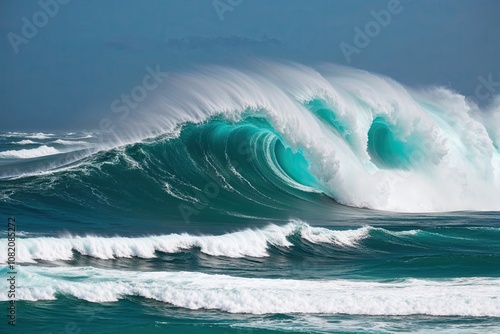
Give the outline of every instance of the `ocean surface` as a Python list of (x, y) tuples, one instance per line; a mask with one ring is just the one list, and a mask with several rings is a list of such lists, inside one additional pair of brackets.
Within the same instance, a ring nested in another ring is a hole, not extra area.
[[(1, 333), (397, 333), (500, 333), (500, 115), (498, 107), (481, 108), (468, 98), (444, 88), (412, 89), (380, 75), (328, 65), (314, 69), (300, 65), (265, 62), (250, 70), (210, 67), (191, 73), (173, 75), (157, 99), (142, 108), (115, 115), (113, 132), (104, 134), (96, 131), (10, 132), (0, 134), (0, 219), (4, 222), (0, 236), (0, 277)], [(9, 217), (15, 217), (16, 326), (7, 325), (9, 278), (7, 226)]]

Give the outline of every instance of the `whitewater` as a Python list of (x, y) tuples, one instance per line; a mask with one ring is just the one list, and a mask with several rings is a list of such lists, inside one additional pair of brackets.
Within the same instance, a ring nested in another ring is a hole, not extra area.
[[(27, 300), (34, 301), (55, 299), (55, 294), (60, 293), (71, 295), (92, 302), (115, 302), (127, 295), (136, 295), (157, 300), (177, 306), (190, 309), (217, 309), (232, 313), (311, 313), (383, 315), (401, 315), (422, 314), (440, 316), (447, 315), (500, 317), (498, 279), (457, 279), (445, 282), (421, 280), (412, 280), (390, 283), (365, 282), (340, 280), (332, 281), (319, 281), (245, 278), (184, 272), (172, 273), (146, 272), (128, 272), (72, 267), (74, 268), (20, 267), (21, 279), (27, 282), (19, 289), (19, 300)], [(71, 281), (74, 276), (86, 282)]]

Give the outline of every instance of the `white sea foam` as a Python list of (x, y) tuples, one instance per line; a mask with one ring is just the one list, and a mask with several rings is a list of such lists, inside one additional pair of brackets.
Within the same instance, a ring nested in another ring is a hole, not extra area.
[(88, 143), (84, 141), (68, 140), (58, 139), (52, 142), (52, 143), (56, 144), (65, 145), (87, 145)]
[(0, 152), (0, 158), (19, 158), (23, 159), (39, 157), (57, 154), (61, 152), (50, 146), (43, 145), (39, 147), (31, 149), (11, 150)]
[(302, 238), (309, 241), (313, 243), (318, 243), (335, 244), (345, 246), (354, 246), (361, 240), (365, 238), (369, 235), (369, 232), (372, 228), (368, 226), (352, 230), (332, 230), (324, 228), (315, 228), (308, 225), (304, 225), (300, 230), (300, 234)]
[[(189, 309), (214, 309), (232, 313), (270, 314), (275, 313), (354, 314), (367, 315), (402, 315), (421, 314), (437, 316), (500, 316), (500, 278), (466, 278), (443, 280), (433, 280), (411, 279), (394, 282), (380, 282), (349, 280), (305, 280), (246, 278), (188, 272), (145, 272), (106, 270), (87, 267), (58, 267), (18, 266), (18, 279), (23, 284), (17, 287), (16, 296), (17, 300), (52, 300), (57, 298), (57, 294), (62, 294), (93, 302), (114, 302), (127, 296), (138, 296), (156, 300)], [(1, 291), (7, 291), (7, 280), (2, 280), (0, 284)], [(0, 300), (7, 300), (6, 293), (0, 293)], [(6, 266), (1, 271), (8, 271)]]
[(422, 231), (418, 230), (410, 230), (408, 231), (402, 231), (394, 232), (391, 234), (398, 236), (412, 236), (416, 235)]
[(26, 134), (25, 136), (26, 138), (35, 139), (47, 139), (55, 135), (51, 133), (47, 133), (37, 132), (39, 133)]
[[(80, 236), (55, 238), (51, 237), (27, 238), (17, 240), (17, 261), (21, 263), (32, 263), (38, 260), (46, 260), (51, 261), (72, 259), (74, 251), (84, 255), (101, 259), (128, 258), (132, 257), (151, 258), (156, 256), (155, 252), (175, 253), (186, 249), (199, 248), (202, 253), (214, 256), (223, 256), (235, 258), (244, 257), (264, 257), (269, 256), (268, 251), (269, 246), (290, 247), (294, 245), (286, 238), (296, 233), (302, 238), (313, 243), (321, 243), (338, 245), (346, 247), (353, 247), (362, 239), (368, 237), (370, 227), (363, 227), (351, 230), (331, 230), (323, 228), (314, 228), (303, 222), (295, 221), (283, 226), (271, 225), (261, 229), (249, 229), (221, 235), (204, 235), (174, 234), (133, 238), (121, 237), (114, 237)], [(0, 256), (0, 264), (7, 261), (6, 252), (1, 251)], [(7, 241), (0, 239), (0, 249), (6, 248)]]
[(15, 132), (9, 131), (11, 132), (8, 132), (0, 135), (3, 137), (23, 137), (27, 135), (29, 133), (21, 132)]
[(16, 142), (12, 142), (12, 144), (22, 145), (37, 144), (39, 143), (34, 141), (27, 139), (29, 140), (23, 140)]
[(73, 137), (73, 139), (86, 139), (93, 138), (98, 135), (96, 134), (89, 134), (86, 133), (82, 134), (77, 137)]

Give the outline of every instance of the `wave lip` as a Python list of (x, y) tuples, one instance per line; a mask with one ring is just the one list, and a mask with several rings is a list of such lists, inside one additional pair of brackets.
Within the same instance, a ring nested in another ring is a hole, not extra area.
[[(127, 258), (133, 257), (152, 258), (156, 256), (155, 252), (175, 253), (188, 249), (199, 248), (202, 253), (214, 256), (222, 256), (234, 258), (249, 257), (265, 257), (269, 256), (267, 251), (270, 245), (281, 247), (290, 247), (294, 245), (286, 238), (295, 234), (301, 238), (315, 244), (331, 244), (346, 247), (355, 247), (357, 242), (368, 236), (370, 228), (364, 227), (352, 230), (333, 230), (312, 227), (305, 223), (298, 221), (293, 221), (285, 226), (270, 225), (262, 229), (248, 229), (222, 235), (204, 235), (174, 234), (134, 238), (122, 237), (99, 237), (95, 236), (55, 238), (51, 237), (29, 238), (18, 239), (17, 246), (17, 261), (21, 263), (33, 263), (37, 260), (55, 261), (72, 259), (74, 251), (86, 256), (102, 259)], [(0, 263), (6, 263), (6, 252), (1, 252), (0, 257)]]
[[(286, 313), (343, 314), (370, 315), (411, 315), (493, 317), (500, 317), (500, 280), (496, 278), (464, 278), (438, 281), (415, 279), (393, 282), (375, 282), (348, 280), (328, 280), (324, 281), (280, 279), (248, 278), (187, 272), (145, 272), (106, 270), (87, 267), (45, 267), (19, 266), (18, 269), (23, 285), (18, 288), (16, 295), (19, 300), (54, 300), (57, 294), (64, 294), (92, 302), (114, 302), (126, 296), (139, 296), (164, 302), (179, 307), (190, 309), (213, 309), (233, 313), (267, 314)], [(7, 282), (2, 279), (0, 287), (6, 288)], [(0, 300), (5, 300), (6, 295), (2, 294)], [(0, 271), (8, 271), (7, 266)]]

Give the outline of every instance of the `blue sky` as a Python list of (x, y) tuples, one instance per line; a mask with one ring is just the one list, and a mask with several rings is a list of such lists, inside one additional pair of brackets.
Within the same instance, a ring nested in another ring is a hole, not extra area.
[[(190, 1), (137, 0), (42, 0), (54, 13), (45, 20), (39, 1), (1, 0), (0, 5), (0, 131), (29, 130), (72, 130), (92, 128), (109, 110), (111, 102), (123, 92), (127, 92), (144, 77), (146, 67), (159, 65), (163, 72), (188, 70), (199, 64), (241, 64), (254, 57), (286, 59), (312, 65), (322, 62), (330, 62), (382, 73), (410, 86), (445, 85), (467, 95), (473, 95), (478, 82), (478, 76), (500, 78), (500, 0), (400, 1), (397, 14), (391, 14), (390, 22), (379, 30), (358, 53), (352, 53), (349, 63), (339, 46), (344, 43), (354, 46), (355, 27), (365, 30), (367, 23), (375, 20), (372, 13), (387, 9), (397, 1), (319, 0), (215, 0)], [(37, 32), (21, 43), (13, 35), (23, 37), (24, 17), (31, 23), (39, 19)], [(56, 14), (53, 1), (60, 1)]]

